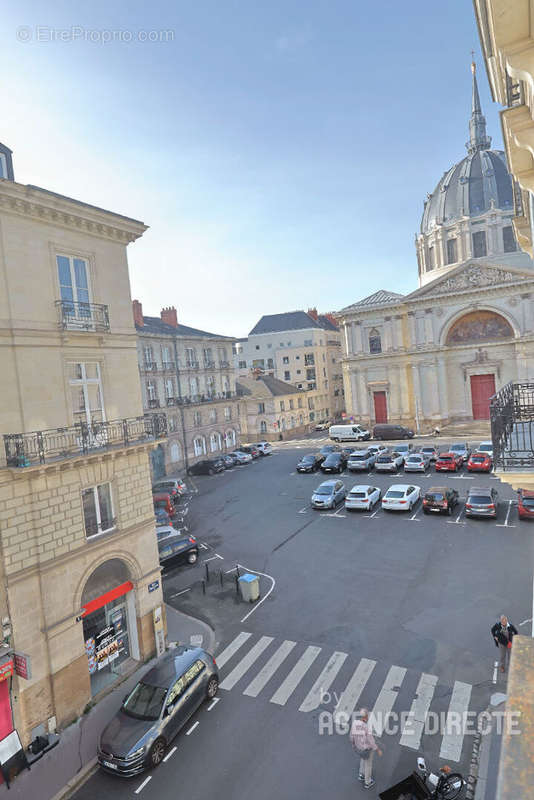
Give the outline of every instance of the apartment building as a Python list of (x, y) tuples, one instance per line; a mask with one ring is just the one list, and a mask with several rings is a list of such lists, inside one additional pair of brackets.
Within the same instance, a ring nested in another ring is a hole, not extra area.
[(134, 299), (133, 304), (134, 320), (138, 337), (137, 352), (143, 399), (143, 406), (147, 414), (164, 414), (167, 421), (168, 439), (157, 446), (150, 455), (153, 479), (184, 470), (197, 461), (217, 456), (234, 448), (239, 438), (239, 417), (237, 408), (236, 379), (232, 356), (235, 338), (218, 335), (180, 324), (175, 307), (161, 309), (160, 317), (143, 316), (142, 304)]
[(76, 718), (92, 700), (150, 657), (161, 643), (162, 597), (150, 482), (149, 452), (165, 435), (165, 416), (143, 416), (137, 361), (126, 250), (147, 228), (142, 222), (36, 187), (15, 182), (11, 151), (2, 146), (3, 176), (0, 180), (0, 369), (3, 377), (0, 410), (0, 615), (4, 640), (0, 647), (0, 741), (16, 729), (23, 744)]
[(324, 396), (317, 390), (311, 389), (307, 391), (269, 375), (258, 374), (254, 377), (238, 378), (237, 389), (240, 397), (239, 410), (242, 438), (247, 441), (265, 440), (270, 441), (296, 437), (313, 429), (317, 414), (318, 405), (324, 401)]
[(343, 379), (341, 361), (342, 356), (341, 335), (334, 317), (328, 314), (320, 315), (314, 307), (307, 312), (297, 311), (263, 316), (246, 338), (237, 340), (234, 352), (234, 362), (240, 378), (261, 375), (271, 376), (304, 390), (317, 392), (317, 400), (310, 423), (326, 418), (339, 418), (344, 409)]

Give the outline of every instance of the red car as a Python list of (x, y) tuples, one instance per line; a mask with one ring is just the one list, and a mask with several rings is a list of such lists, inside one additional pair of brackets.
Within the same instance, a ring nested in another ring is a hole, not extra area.
[(469, 458), (467, 464), (467, 470), (470, 472), (474, 471), (479, 472), (491, 472), (493, 464), (491, 457), (486, 453), (473, 453)]
[(520, 519), (534, 519), (534, 491), (522, 489), (518, 489), (518, 515)]
[(446, 453), (440, 453), (436, 462), (435, 463), (435, 471), (457, 471), (461, 468), (463, 461), (462, 456), (452, 452), (448, 452)]

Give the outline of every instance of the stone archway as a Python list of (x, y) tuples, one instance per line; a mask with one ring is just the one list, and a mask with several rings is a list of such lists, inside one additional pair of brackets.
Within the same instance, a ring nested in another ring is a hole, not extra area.
[(513, 339), (515, 335), (512, 325), (501, 313), (487, 309), (477, 309), (463, 314), (456, 318), (448, 328), (445, 337), (445, 346), (452, 347), (478, 343)]

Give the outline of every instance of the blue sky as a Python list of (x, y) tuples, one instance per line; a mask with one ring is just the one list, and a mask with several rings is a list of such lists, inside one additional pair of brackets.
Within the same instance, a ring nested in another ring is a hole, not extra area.
[[(470, 52), (476, 50), (481, 99), (494, 145), (502, 147), (498, 108), (490, 99), (471, 3), (458, 0), (443, 4), (378, 0), (371, 4), (353, 0), (305, 0), (162, 2), (96, 2), (75, 8), (71, 2), (20, 0), (3, 11), (0, 56), (3, 79), (0, 139), (13, 149), (17, 181), (36, 184), (145, 221), (151, 229), (128, 250), (133, 295), (142, 301), (145, 313), (158, 314), (161, 307), (174, 304), (183, 323), (231, 335), (245, 336), (262, 314), (316, 306), (322, 311), (338, 309), (382, 287), (404, 293), (417, 287), (414, 241), (427, 191), (431, 192), (445, 169), (465, 155), (470, 105)], [(157, 38), (155, 42), (139, 41), (139, 30)], [(106, 31), (112, 31), (115, 42), (102, 42)]]

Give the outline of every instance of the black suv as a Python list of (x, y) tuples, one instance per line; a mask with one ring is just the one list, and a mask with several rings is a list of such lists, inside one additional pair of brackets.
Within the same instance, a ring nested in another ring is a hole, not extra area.
[(224, 461), (220, 458), (216, 459), (208, 459), (197, 462), (188, 468), (188, 474), (193, 475), (207, 474), (212, 475), (215, 473), (221, 472), (225, 470), (225, 466)]
[(469, 491), (465, 507), (466, 516), (475, 516), (496, 518), (498, 509), (498, 494), (496, 490), (492, 488), (480, 487), (472, 487)]
[(307, 454), (302, 457), (297, 464), (296, 468), (297, 472), (313, 472), (317, 471), (320, 467), (324, 460), (324, 456), (320, 454)]
[(341, 473), (345, 469), (347, 462), (347, 457), (345, 453), (341, 452), (334, 452), (327, 455), (320, 468), (323, 473), (335, 473), (333, 472)]
[(451, 515), (454, 509), (457, 505), (459, 501), (459, 494), (457, 490), (444, 487), (432, 487), (426, 491), (423, 500), (423, 510), (425, 514), (434, 513), (444, 513)]

